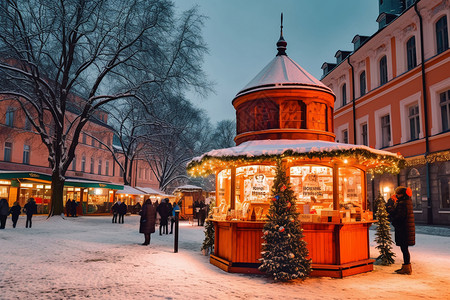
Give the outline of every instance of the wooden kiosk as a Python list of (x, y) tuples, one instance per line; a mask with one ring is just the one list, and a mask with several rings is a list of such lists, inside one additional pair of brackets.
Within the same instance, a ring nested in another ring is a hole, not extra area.
[(174, 195), (176, 196), (176, 200), (179, 204), (181, 201), (180, 209), (181, 207), (180, 218), (185, 219), (189, 219), (187, 220), (193, 221), (194, 215), (194, 210), (193, 206), (194, 202), (199, 200), (204, 199), (203, 193), (203, 189), (200, 187), (192, 185), (185, 185), (177, 187), (174, 191)]
[(312, 264), (312, 276), (342, 277), (373, 270), (373, 261), (370, 257), (369, 238), (369, 228), (374, 221), (366, 201), (366, 172), (387, 172), (398, 173), (402, 157), (389, 152), (376, 150), (368, 147), (334, 142), (333, 123), (333, 111), (335, 96), (331, 90), (309, 74), (285, 54), (286, 44), (282, 34), (277, 44), (278, 54), (234, 99), (232, 103), (236, 110), (237, 126), (236, 147), (214, 150), (192, 160), (188, 166), (188, 172), (194, 176), (205, 176), (213, 172), (216, 174), (216, 206), (213, 212), (213, 221), (215, 225), (215, 243), (214, 252), (210, 257), (211, 263), (228, 272), (257, 273), (261, 257), (262, 231), (272, 196), (270, 192), (275, 174), (275, 159), (281, 157), (297, 200), (296, 204)]

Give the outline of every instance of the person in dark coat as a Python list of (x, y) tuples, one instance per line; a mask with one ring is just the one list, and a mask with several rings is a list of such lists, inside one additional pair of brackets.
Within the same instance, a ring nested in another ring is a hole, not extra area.
[(173, 226), (176, 221), (175, 215), (176, 217), (176, 211), (180, 211), (180, 208), (176, 202), (174, 202), (172, 209), (171, 225), (171, 229), (170, 234), (174, 233), (173, 232)]
[(199, 220), (199, 213), (200, 209), (199, 205), (199, 201), (196, 199), (193, 203), (193, 219), (195, 219)]
[(389, 223), (390, 221), (392, 224), (392, 214), (395, 208), (395, 205), (397, 201), (396, 195), (394, 193), (388, 200), (385, 206), (386, 210), (388, 214)]
[(32, 226), (32, 216), (37, 213), (37, 206), (34, 200), (34, 198), (29, 198), (27, 203), (24, 205), (24, 209), (23, 209), (26, 214), (27, 217), (26, 222), (26, 228), (31, 228)]
[(8, 199), (3, 198), (1, 199), (0, 200), (0, 229), (5, 229), (6, 221), (9, 214), (10, 213), (9, 204), (7, 200)]
[(204, 226), (204, 224), (206, 217), (206, 209), (205, 200), (203, 199), (202, 198), (199, 202), (198, 222), (198, 226)]
[(139, 233), (143, 233), (145, 237), (145, 242), (141, 245), (149, 245), (150, 243), (151, 237), (151, 233), (155, 233), (156, 213), (156, 209), (154, 205), (152, 203), (150, 199), (146, 199), (144, 203), (140, 212), (141, 218), (140, 217), (140, 222)]
[(120, 200), (118, 201), (116, 201), (111, 208), (111, 211), (113, 215), (112, 219), (112, 223), (117, 223), (117, 219), (119, 210), (119, 206), (121, 202)]
[(126, 202), (121, 202), (118, 207), (119, 221), (118, 220), (119, 225), (121, 222), (123, 225), (124, 221), (124, 216), (127, 212), (127, 208), (128, 208), (126, 204), (124, 203)]
[(397, 200), (392, 211), (392, 223), (395, 229), (395, 242), (397, 246), (399, 246), (402, 252), (404, 262), (401, 269), (395, 271), (400, 274), (406, 274), (410, 275), (412, 271), (408, 246), (415, 246), (415, 228), (412, 199), (411, 201), (412, 192), (410, 188), (400, 186), (396, 188), (395, 192)]
[(66, 214), (68, 218), (71, 214), (72, 208), (71, 210), (72, 202), (70, 198), (67, 199), (69, 200), (67, 200), (65, 205), (66, 209)]
[(160, 221), (159, 234), (162, 235), (162, 233), (168, 234), (168, 219), (170, 212), (171, 214), (171, 210), (169, 207), (169, 200), (168, 198), (164, 198), (158, 206), (157, 209), (158, 214), (159, 212), (160, 217)]
[(77, 208), (78, 204), (75, 199), (73, 199), (71, 205), (71, 216), (73, 217), (77, 217)]
[(13, 228), (15, 228), (20, 214), (21, 212), (21, 207), (17, 201), (16, 201), (10, 209), (10, 213), (12, 216)]
[(134, 207), (134, 213), (138, 213), (140, 212), (142, 207), (141, 206), (140, 202), (137, 202)]

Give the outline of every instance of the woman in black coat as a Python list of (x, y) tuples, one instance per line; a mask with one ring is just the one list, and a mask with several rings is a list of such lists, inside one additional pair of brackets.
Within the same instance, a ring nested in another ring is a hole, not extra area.
[(412, 192), (410, 188), (398, 186), (395, 191), (397, 200), (391, 213), (392, 223), (395, 229), (395, 242), (397, 246), (399, 246), (402, 252), (404, 262), (401, 269), (395, 271), (399, 274), (406, 274), (410, 275), (412, 271), (408, 246), (415, 246), (415, 227), (413, 210), (412, 199), (411, 201)]
[(9, 205), (8, 201), (4, 198), (0, 199), (0, 229), (4, 229), (5, 227), (7, 218), (9, 214), (10, 208), (9, 210)]
[(145, 238), (145, 242), (141, 245), (149, 245), (150, 243), (151, 236), (150, 235), (155, 232), (156, 214), (156, 209), (154, 205), (152, 203), (150, 199), (147, 199), (144, 203), (141, 210), (140, 215), (141, 215), (140, 222), (139, 232), (144, 234)]
[(15, 228), (20, 214), (21, 212), (21, 207), (17, 201), (16, 201), (10, 209), (10, 213), (12, 216), (13, 228)]
[(31, 228), (32, 226), (32, 216), (37, 213), (37, 206), (34, 200), (34, 198), (29, 198), (27, 204), (24, 205), (24, 212), (25, 212), (27, 217), (26, 222), (26, 228)]
[(160, 220), (159, 234), (162, 235), (162, 230), (163, 228), (163, 233), (168, 234), (169, 234), (168, 229), (168, 218), (172, 211), (170, 207), (169, 206), (169, 200), (170, 199), (166, 198), (161, 201), (157, 208), (157, 212), (159, 213), (161, 219)]

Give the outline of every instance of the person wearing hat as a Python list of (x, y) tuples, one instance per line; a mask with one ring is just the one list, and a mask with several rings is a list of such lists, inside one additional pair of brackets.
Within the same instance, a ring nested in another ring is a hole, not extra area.
[(392, 223), (395, 229), (395, 242), (397, 246), (399, 246), (402, 252), (404, 262), (401, 269), (394, 271), (397, 273), (411, 275), (412, 273), (412, 269), (410, 259), (410, 255), (408, 247), (415, 245), (415, 228), (412, 199), (411, 201), (412, 192), (410, 188), (400, 186), (395, 189), (395, 195), (397, 200), (391, 213)]

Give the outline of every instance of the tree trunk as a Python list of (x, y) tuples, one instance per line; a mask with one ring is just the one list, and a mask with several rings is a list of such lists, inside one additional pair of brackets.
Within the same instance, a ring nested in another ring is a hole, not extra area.
[(56, 172), (54, 171), (52, 175), (52, 182), (51, 187), (52, 191), (51, 200), (51, 208), (49, 211), (49, 217), (54, 216), (61, 215), (63, 212), (64, 214), (63, 195), (65, 179), (61, 180), (62, 176)]

